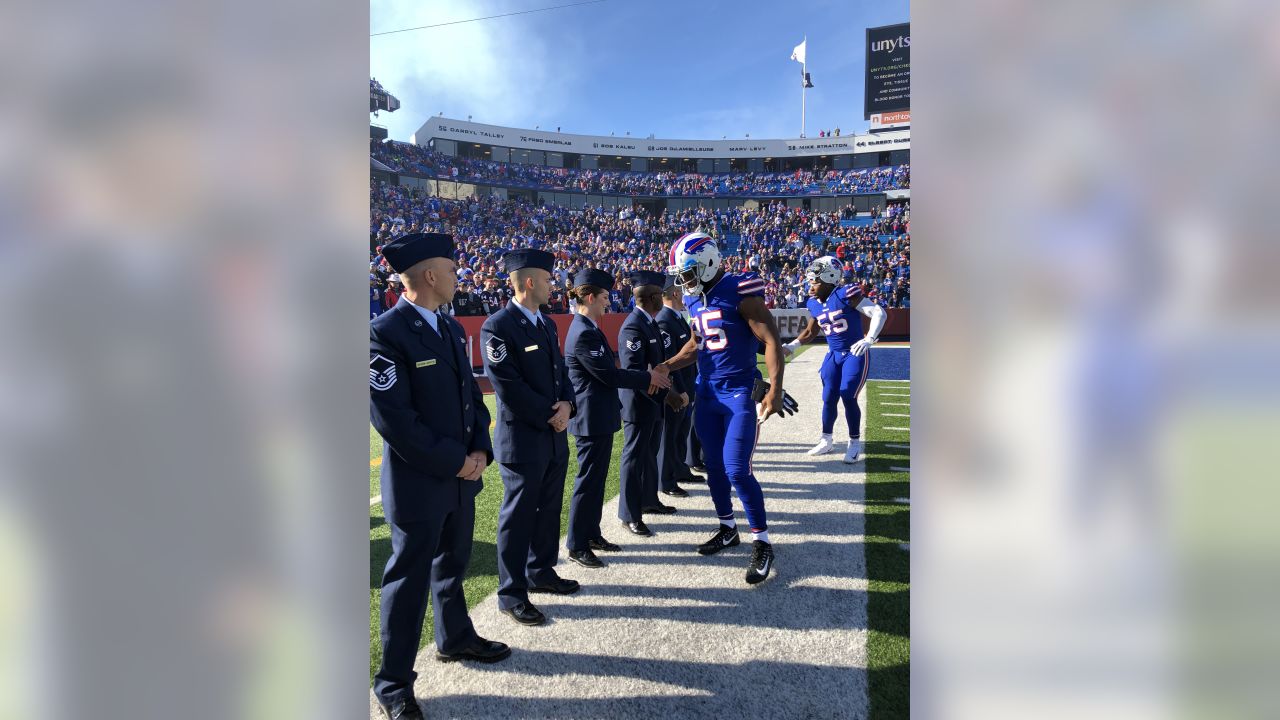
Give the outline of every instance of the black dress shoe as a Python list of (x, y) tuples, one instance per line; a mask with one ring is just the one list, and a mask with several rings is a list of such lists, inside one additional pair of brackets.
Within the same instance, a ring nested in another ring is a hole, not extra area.
[(675, 507), (659, 503), (659, 504), (651, 506), (646, 506), (642, 508), (642, 512), (646, 514), (661, 514), (665, 515), (670, 514), (674, 514), (678, 511)]
[(669, 496), (682, 498), (689, 497), (689, 493), (677, 486), (669, 490), (661, 490), (662, 493)]
[(457, 652), (448, 654), (437, 652), (437, 660), (443, 662), (452, 662), (462, 660), (472, 660), (484, 663), (494, 663), (511, 656), (511, 650), (506, 644), (481, 638), (477, 638), (471, 645)]
[(632, 522), (622, 522), (623, 526), (633, 534), (641, 536), (652, 536), (652, 533), (643, 521), (636, 521)]
[(704, 475), (707, 474), (707, 470), (705, 466), (701, 465), (693, 465), (695, 466), (690, 466), (690, 470), (692, 473)]
[(601, 537), (589, 541), (589, 548), (592, 550), (598, 550), (612, 552), (617, 552), (621, 550), (620, 546)]
[(385, 716), (390, 720), (425, 720), (416, 699), (412, 699), (395, 702), (388, 706), (380, 704), (381, 709)]
[(590, 548), (583, 550), (571, 550), (568, 554), (569, 559), (587, 568), (601, 568), (606, 566), (594, 553)]
[(563, 578), (557, 578), (551, 584), (531, 585), (528, 589), (529, 592), (565, 595), (577, 592), (581, 586), (577, 581)]
[(510, 609), (501, 609), (501, 612), (510, 616), (517, 622), (524, 625), (539, 625), (545, 622), (546, 616), (539, 610), (530, 603), (518, 603)]

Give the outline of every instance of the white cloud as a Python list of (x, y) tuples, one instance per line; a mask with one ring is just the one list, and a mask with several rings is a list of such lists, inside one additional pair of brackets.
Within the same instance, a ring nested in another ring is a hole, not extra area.
[[(550, 126), (563, 104), (568, 88), (573, 87), (573, 54), (578, 48), (558, 41), (553, 56), (543, 33), (527, 31), (528, 21), (519, 17), (479, 21), (370, 38), (370, 73), (403, 103), (396, 113), (382, 113), (376, 121), (387, 126), (393, 139), (406, 140), (431, 116), (442, 111), (447, 117), (462, 118), (473, 115), (475, 121), (519, 127)], [(486, 16), (513, 11), (488, 2), (464, 2), (459, 0), (425, 3), (406, 0), (370, 0), (370, 33)]]

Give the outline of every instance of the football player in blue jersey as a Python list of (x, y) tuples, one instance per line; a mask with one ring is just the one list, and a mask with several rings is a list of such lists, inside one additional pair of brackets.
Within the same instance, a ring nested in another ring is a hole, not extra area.
[[(674, 275), (686, 294), (683, 301), (689, 313), (692, 336), (675, 356), (662, 363), (673, 371), (698, 362), (694, 424), (702, 445), (710, 492), (720, 524), (716, 534), (696, 549), (705, 556), (740, 543), (730, 495), (731, 485), (742, 504), (753, 537), (753, 552), (746, 576), (747, 583), (755, 584), (766, 580), (774, 562), (761, 487), (753, 474), (752, 461), (761, 423), (771, 415), (783, 413), (784, 356), (777, 329), (763, 298), (765, 282), (757, 273), (725, 273), (719, 251), (711, 237), (698, 231), (681, 236), (671, 248), (669, 273)], [(756, 364), (757, 351), (762, 344), (771, 383), (766, 389)]]
[[(838, 410), (838, 403), (843, 402), (850, 437), (843, 462), (853, 464), (863, 450), (860, 435), (861, 413), (856, 400), (868, 376), (870, 361), (868, 350), (876, 341), (887, 317), (883, 308), (863, 297), (860, 287), (856, 284), (837, 286), (842, 276), (840, 264), (834, 257), (820, 257), (809, 265), (805, 273), (810, 295), (806, 305), (811, 315), (810, 321), (797, 338), (783, 347), (787, 357), (800, 345), (814, 338), (821, 327), (830, 349), (819, 371), (823, 386), (822, 433), (820, 441), (806, 453), (819, 456), (833, 449), (833, 432)], [(861, 331), (861, 322), (855, 311), (870, 318), (870, 328), (864, 337)]]

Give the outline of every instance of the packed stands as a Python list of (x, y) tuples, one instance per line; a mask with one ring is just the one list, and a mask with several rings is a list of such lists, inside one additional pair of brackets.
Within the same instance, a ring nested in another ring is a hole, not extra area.
[[(834, 212), (816, 212), (765, 199), (755, 208), (667, 210), (653, 216), (642, 206), (619, 208), (588, 207), (579, 211), (555, 205), (538, 205), (524, 200), (481, 197), (453, 200), (376, 179), (370, 185), (370, 313), (376, 315), (395, 303), (400, 289), (380, 252), (381, 245), (403, 233), (430, 231), (453, 233), (458, 249), (459, 286), (453, 309), (459, 315), (490, 314), (506, 303), (509, 292), (501, 266), (501, 254), (514, 247), (538, 247), (555, 253), (558, 258), (549, 312), (571, 312), (568, 291), (573, 273), (587, 265), (608, 271), (620, 279), (635, 269), (666, 270), (670, 244), (683, 233), (702, 229), (718, 238), (729, 269), (759, 271), (766, 280), (766, 304), (775, 308), (803, 307), (808, 292), (802, 270), (815, 258), (831, 254), (843, 262), (846, 282), (859, 282), (867, 296), (885, 307), (910, 307), (910, 202), (889, 203), (882, 215), (857, 217), (849, 208)], [(611, 311), (622, 312), (630, 308), (630, 289), (621, 281), (613, 294)], [(558, 169), (516, 165), (521, 171), (546, 172)], [(400, 163), (404, 158), (379, 159)]]

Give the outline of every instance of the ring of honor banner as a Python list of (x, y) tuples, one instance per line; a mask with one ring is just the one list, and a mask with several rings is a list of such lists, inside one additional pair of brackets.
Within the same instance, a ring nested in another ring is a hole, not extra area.
[(910, 23), (892, 25), (866, 29), (866, 40), (867, 44), (864, 107), (864, 119), (870, 119), (871, 114), (910, 110)]

